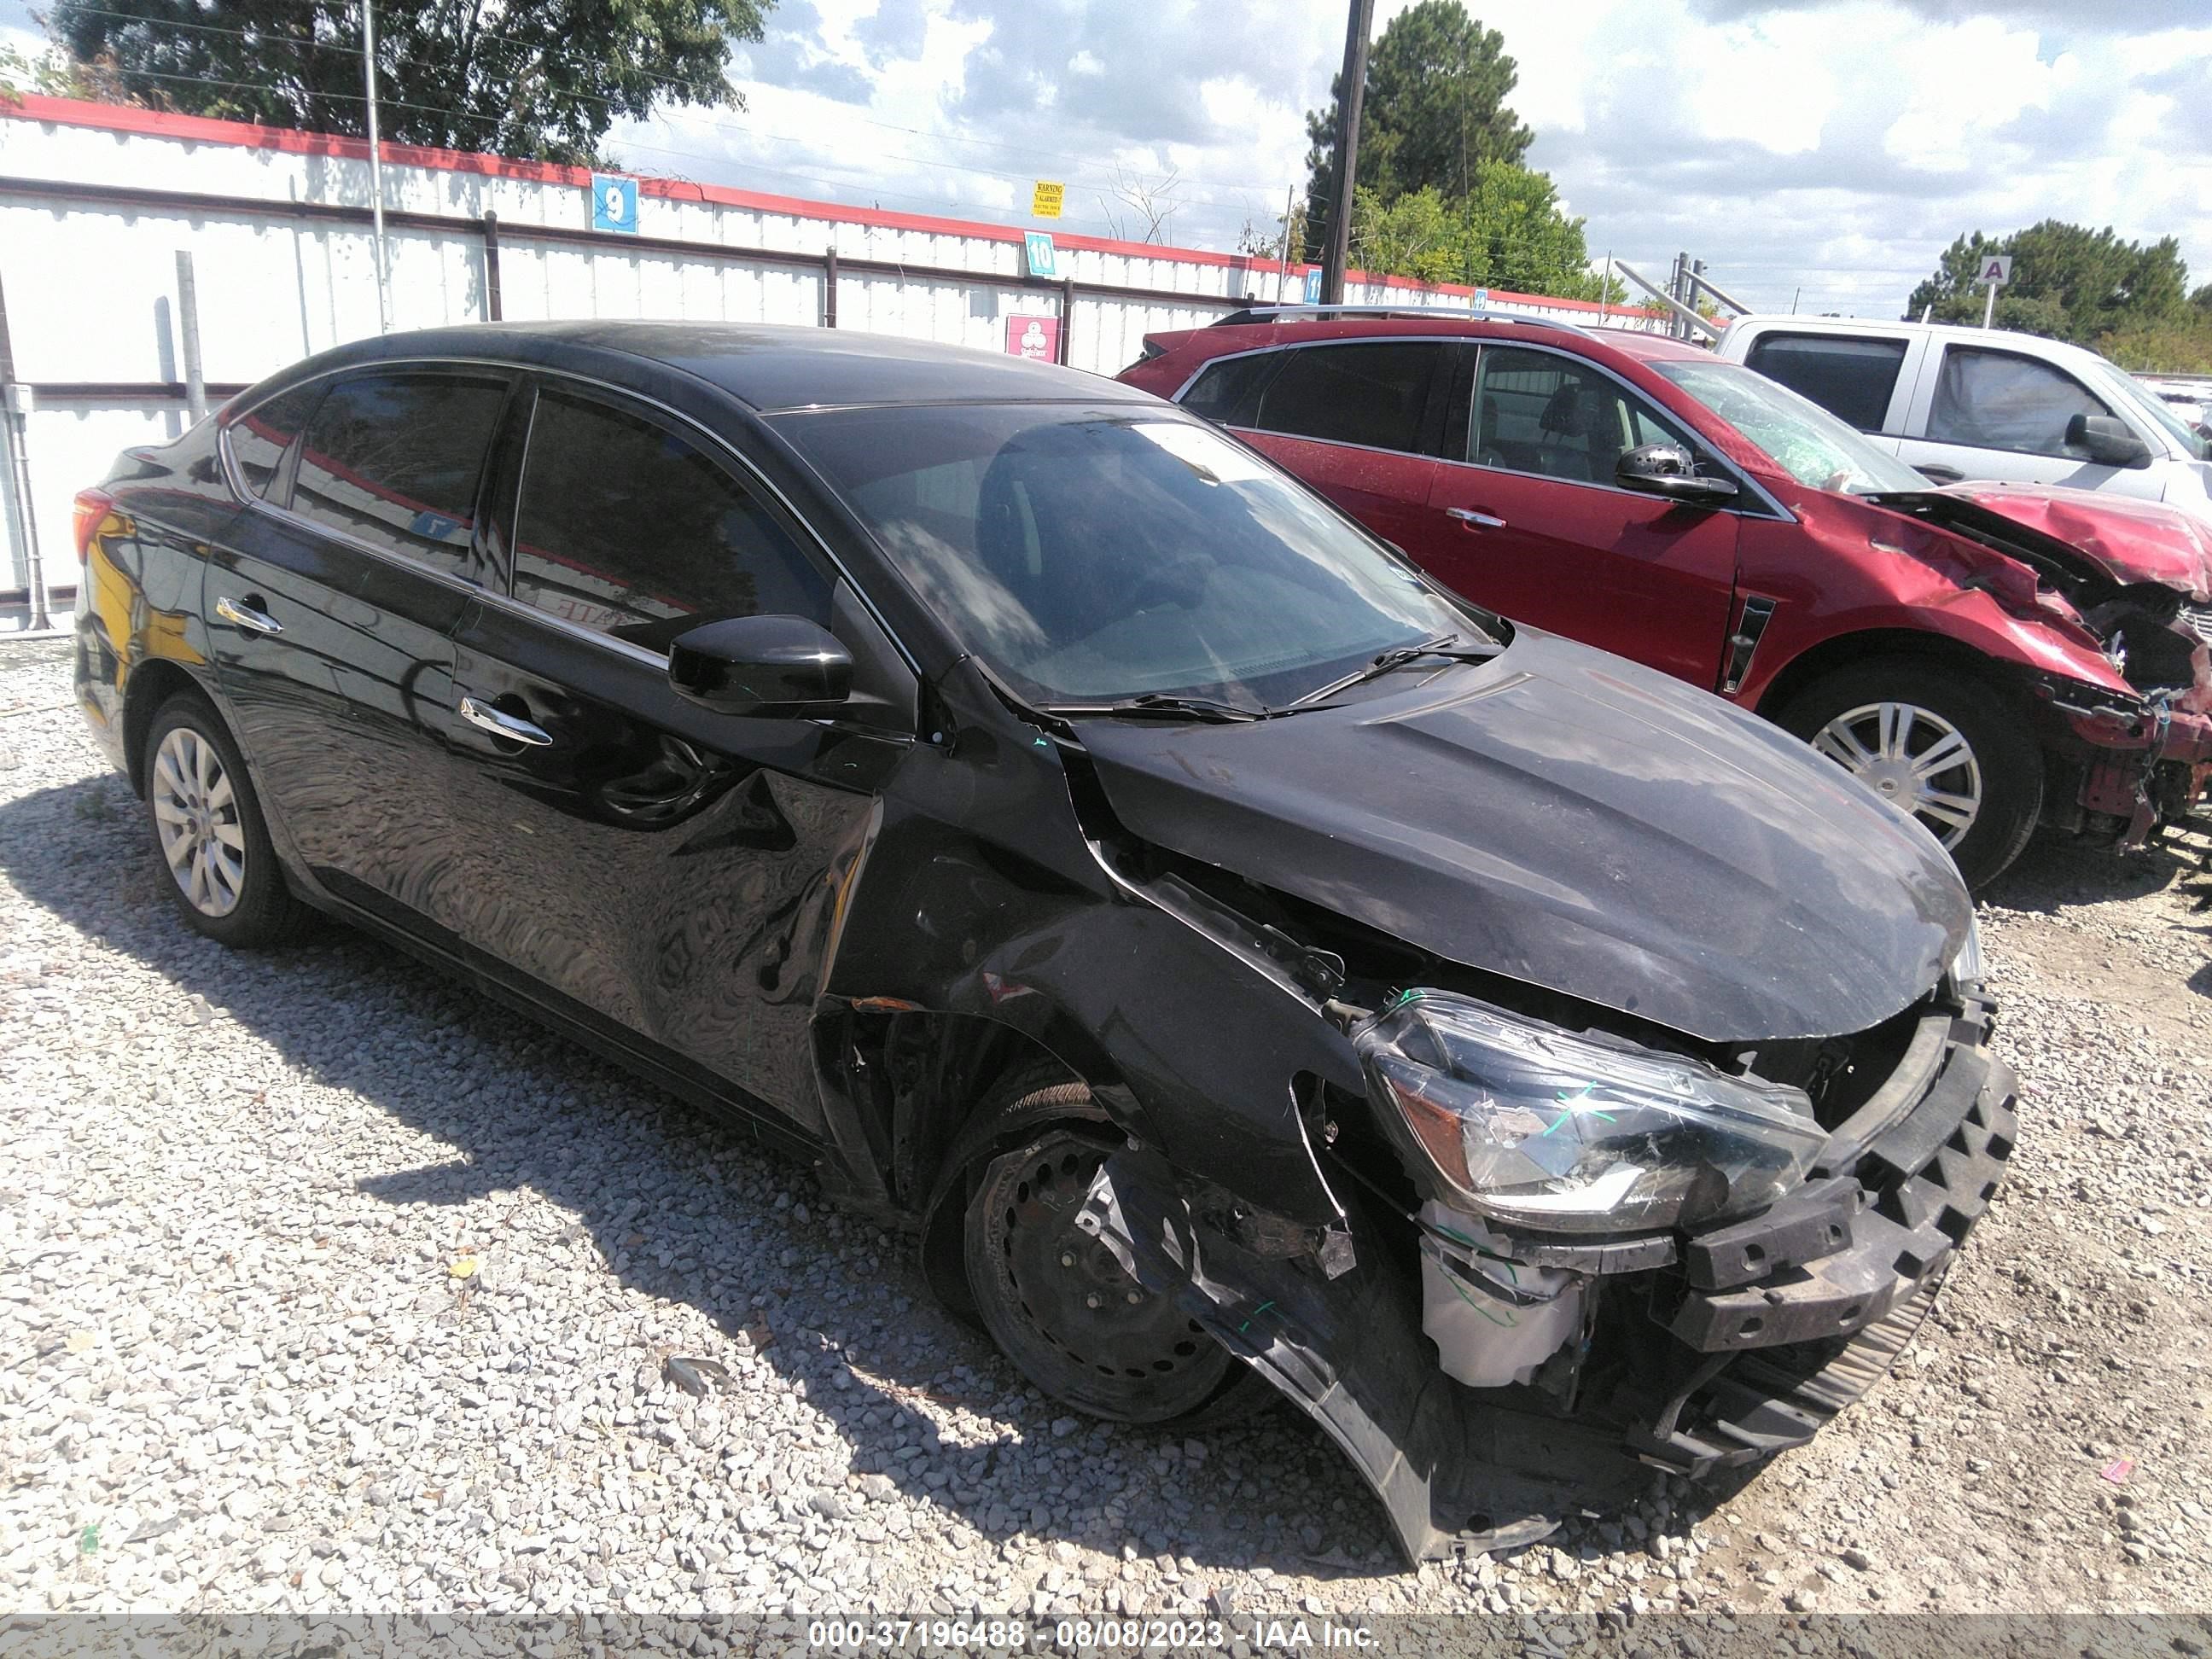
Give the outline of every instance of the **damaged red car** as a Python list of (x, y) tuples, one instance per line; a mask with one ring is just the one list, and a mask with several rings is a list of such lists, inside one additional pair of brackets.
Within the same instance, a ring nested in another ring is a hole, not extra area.
[(2131, 845), (2196, 811), (2212, 775), (2212, 551), (2197, 522), (2159, 505), (2045, 486), (1936, 487), (1824, 410), (1754, 372), (1665, 337), (1520, 318), (1354, 313), (1294, 307), (1242, 313), (1206, 329), (1150, 337), (1146, 356), (1121, 377), (1229, 427), (1477, 603), (1661, 668), (1774, 720), (1920, 819), (1978, 887), (2008, 866), (2037, 826)]

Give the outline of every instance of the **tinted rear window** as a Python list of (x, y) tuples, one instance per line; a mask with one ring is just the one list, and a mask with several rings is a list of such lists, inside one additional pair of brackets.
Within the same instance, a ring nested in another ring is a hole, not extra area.
[(1282, 362), (1281, 353), (1259, 352), (1216, 360), (1201, 372), (1178, 401), (1194, 413), (1223, 424), (1249, 426), (1254, 422), (1259, 394), (1272, 371)]
[(268, 497), (285, 454), (328, 387), (328, 381), (318, 380), (292, 389), (264, 401), (232, 423), (228, 434), (232, 456), (248, 489), (255, 495)]
[(477, 484), (507, 386), (501, 379), (401, 370), (360, 376), (337, 382), (315, 413), (304, 439), (291, 501), (291, 508), (371, 544), (476, 580), (471, 552)]
[(1905, 341), (1770, 333), (1755, 341), (1747, 360), (1747, 366), (1794, 390), (1863, 432), (1881, 431), (1885, 422), (1907, 346)]
[(1261, 395), (1255, 424), (1261, 430), (1418, 453), (1432, 371), (1441, 348), (1434, 342), (1364, 342), (1295, 348), (1285, 352), (1281, 367)]

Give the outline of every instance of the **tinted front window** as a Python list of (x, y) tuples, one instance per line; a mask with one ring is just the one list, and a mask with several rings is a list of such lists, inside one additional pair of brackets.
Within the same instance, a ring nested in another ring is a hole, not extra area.
[(1301, 486), (1212, 427), (1122, 408), (964, 406), (947, 409), (875, 409), (785, 416), (777, 423), (854, 505), (896, 568), (961, 641), (1024, 695), (1045, 703), (1103, 702), (1150, 692), (1197, 695), (1279, 706), (1393, 647), (1454, 631), (1470, 637), (1489, 624), (1457, 606)]
[(1285, 351), (1281, 366), (1261, 395), (1255, 425), (1263, 431), (1419, 453), (1429, 386), (1441, 348), (1433, 342), (1384, 343), (1368, 342), (1301, 347)]
[(1647, 442), (1686, 442), (1643, 403), (1594, 367), (1559, 355), (1509, 347), (1485, 346), (1481, 355), (1467, 459), (1480, 465), (1579, 483), (1611, 483), (1621, 454)]
[(696, 445), (657, 422), (597, 400), (550, 391), (539, 396), (531, 427), (517, 525), (514, 597), (526, 605), (650, 649), (665, 650), (677, 635), (710, 621), (752, 614), (792, 614), (827, 623), (830, 585), (757, 501)]
[(283, 457), (327, 388), (327, 381), (315, 380), (264, 401), (232, 423), (228, 433), (232, 456), (244, 481), (254, 495), (268, 497)]
[(1906, 350), (1905, 341), (1770, 333), (1756, 340), (1747, 358), (1748, 366), (1800, 393), (1863, 432), (1876, 432), (1883, 428)]
[(1875, 447), (1858, 433), (1813, 402), (1744, 367), (1717, 361), (1666, 361), (1653, 367), (1720, 416), (1800, 483), (1816, 489), (1856, 494), (1924, 490), (1928, 481), (1905, 463)]
[(2074, 415), (2109, 416), (2112, 410), (2070, 375), (2044, 362), (2016, 354), (1954, 344), (1946, 349), (1929, 422), (1928, 438), (1939, 441), (2075, 459), (2087, 459), (2087, 453), (2063, 441), (2066, 429)]
[(496, 379), (410, 371), (363, 375), (336, 382), (316, 410), (303, 441), (290, 507), (378, 547), (477, 579), (471, 552), (477, 485), (507, 388)]
[(2195, 408), (2195, 404), (2182, 405), (2152, 392), (2148, 387), (2107, 362), (2100, 364), (2100, 383), (2120, 400), (2130, 404), (2144, 413), (2181, 447), (2182, 453), (2197, 459), (2212, 459), (2212, 445), (2182, 416), (2182, 407)]

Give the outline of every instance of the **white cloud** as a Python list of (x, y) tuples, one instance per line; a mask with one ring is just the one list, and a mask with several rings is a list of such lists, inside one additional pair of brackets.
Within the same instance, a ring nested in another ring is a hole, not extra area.
[[(1954, 235), (1973, 228), (2002, 233), (2049, 216), (2112, 228), (2134, 240), (2177, 235), (2199, 284), (2212, 270), (2212, 27), (2173, 27), (2174, 0), (1585, 0), (1567, 6), (1502, 7), (1469, 0), (1471, 10), (1503, 33), (1521, 73), (1512, 105), (1537, 133), (1531, 161), (1550, 171), (1600, 258), (1610, 250), (1658, 275), (1678, 248), (1692, 251), (1733, 291), (1761, 306), (1894, 314)], [(737, 57), (746, 112), (682, 110), (617, 128), (610, 146), (639, 169), (838, 200), (1024, 222), (1030, 179), (1056, 178), (1068, 185), (1067, 230), (1109, 232), (1115, 184), (1180, 169), (1176, 240), (1229, 248), (1246, 221), (1271, 232), (1288, 187), (1304, 185), (1305, 112), (1322, 104), (1342, 51), (1342, 0), (1281, 0), (1266, 8), (1177, 0), (781, 0), (767, 41)], [(0, 0), (0, 37), (37, 44), (27, 0)], [(1411, 0), (1379, 0), (1377, 33)]]
[[(1472, 9), (1503, 33), (1521, 73), (1513, 106), (1538, 134), (1531, 161), (1551, 172), (1599, 258), (1612, 250), (1656, 275), (1680, 248), (1705, 258), (1717, 280), (1761, 306), (1894, 313), (1954, 235), (1975, 228), (2001, 233), (2051, 216), (2113, 227), (2129, 237), (2179, 236), (2201, 281), (2212, 280), (2212, 137), (2196, 118), (2212, 102), (2212, 30), (2160, 29), (2152, 0), (2112, 0), (2094, 8), (2039, 0), (1587, 0), (1570, 7)], [(1286, 0), (1262, 10), (1166, 0), (823, 0), (815, 93), (756, 87), (745, 133), (693, 131), (740, 180), (758, 167), (813, 172), (842, 198), (1018, 217), (1032, 175), (1068, 182), (1068, 229), (1106, 230), (1117, 174), (1182, 173), (1176, 240), (1228, 247), (1246, 220), (1270, 229), (1287, 188), (1304, 183), (1304, 111), (1321, 106), (1342, 50), (1340, 0)], [(866, 104), (840, 103), (827, 94), (844, 73), (872, 76)], [(1377, 33), (1411, 0), (1382, 0)]]

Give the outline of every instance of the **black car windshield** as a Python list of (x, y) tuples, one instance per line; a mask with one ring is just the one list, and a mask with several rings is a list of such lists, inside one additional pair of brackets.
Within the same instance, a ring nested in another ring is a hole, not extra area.
[(1504, 635), (1502, 624), (1456, 604), (1288, 477), (1218, 430), (1163, 410), (1049, 405), (942, 405), (800, 412), (779, 417), (778, 426), (854, 507), (891, 561), (959, 640), (1023, 696), (1041, 704), (1092, 704), (1146, 696), (1206, 697), (1244, 706), (1279, 707), (1394, 648), (1453, 634), (1472, 645)]
[(1930, 489), (1929, 481), (1909, 465), (1867, 441), (1858, 431), (1808, 398), (1748, 368), (1717, 360), (1710, 362), (1672, 361), (1654, 364), (1659, 372), (1721, 416), (1803, 485), (1859, 495)]

